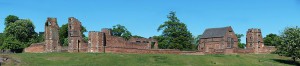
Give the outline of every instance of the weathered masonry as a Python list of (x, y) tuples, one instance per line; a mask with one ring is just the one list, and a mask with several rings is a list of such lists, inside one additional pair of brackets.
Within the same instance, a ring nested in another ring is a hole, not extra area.
[[(149, 38), (151, 39), (141, 38), (131, 38), (128, 40), (123, 39), (125, 38), (114, 36), (112, 36), (111, 29), (105, 28), (100, 32), (94, 31), (90, 31), (89, 34), (88, 49), (89, 47), (88, 52), (102, 52), (104, 51), (104, 47), (105, 45), (108, 50), (105, 51), (109, 52), (113, 52), (113, 50), (116, 49), (120, 49), (124, 50), (129, 49), (155, 49), (159, 48), (157, 47), (158, 45), (156, 40)], [(114, 49), (112, 49), (113, 47)]]
[(83, 40), (83, 36), (81, 30), (82, 29), (81, 26), (81, 22), (75, 18), (74, 17), (70, 17), (68, 20), (68, 43), (69, 41), (68, 48), (68, 52), (86, 52), (87, 48), (87, 43)]
[(262, 36), (261, 29), (255, 28), (250, 28), (252, 29), (248, 29), (246, 37), (246, 49), (252, 49), (254, 53), (264, 53), (272, 51), (276, 50), (274, 48), (274, 46), (264, 46), (264, 42)]
[(195, 55), (212, 54), (229, 54), (246, 53), (244, 54), (253, 53), (269, 53), (276, 50), (274, 46), (264, 46), (264, 42), (262, 36), (262, 30), (255, 28), (248, 29), (246, 36), (246, 48), (238, 48), (238, 39), (232, 27), (230, 26), (226, 27), (214, 28), (210, 28), (206, 29), (200, 38), (198, 47), (198, 51), (182, 51), (174, 49), (158, 49), (158, 43), (156, 39), (150, 38), (131, 38), (127, 40), (121, 37), (115, 36), (112, 35), (112, 30), (108, 28), (104, 28), (100, 31), (90, 31), (88, 36), (88, 40), (84, 40), (84, 36), (81, 31), (82, 29), (81, 22), (74, 17), (70, 17), (68, 20), (68, 47), (62, 47), (59, 41), (59, 27), (57, 23), (57, 18), (47, 18), (45, 25), (45, 31), (44, 33), (45, 37), (45, 41), (40, 43), (31, 44), (30, 47), (25, 48), (24, 52), (36, 53), (49, 52), (66, 52), (75, 53), (80, 52), (87, 53), (85, 52), (100, 53), (104, 52), (115, 53), (128, 53), (151, 54), (191, 54)]
[(231, 27), (230, 25), (229, 27), (213, 28), (206, 29), (202, 35), (199, 41), (200, 41), (198, 46), (198, 50), (203, 52), (205, 53), (212, 54), (219, 53), (224, 54), (222, 53), (227, 54), (234, 53), (234, 49), (236, 49), (238, 44), (238, 40), (232, 28)]
[(61, 50), (61, 48), (59, 40), (59, 27), (57, 23), (57, 19), (55, 18), (47, 18), (47, 21), (45, 23), (45, 38), (44, 36), (45, 41), (41, 43), (31, 44), (31, 46), (27, 48), (25, 48), (25, 52), (31, 52), (35, 53), (38, 52), (36, 53), (41, 52), (60, 52)]

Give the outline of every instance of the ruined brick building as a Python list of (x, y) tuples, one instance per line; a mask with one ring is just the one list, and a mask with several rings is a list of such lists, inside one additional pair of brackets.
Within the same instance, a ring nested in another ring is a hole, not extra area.
[(216, 28), (212, 28), (206, 29), (202, 36), (201, 36), (198, 48), (198, 50), (205, 53), (206, 54), (228, 54), (245, 53), (243, 54), (252, 53), (269, 53), (276, 50), (274, 46), (264, 46), (264, 44), (262, 36), (261, 30), (256, 28), (248, 29), (246, 37), (246, 47), (245, 49), (241, 48), (238, 48), (238, 39), (235, 34), (232, 28), (230, 26), (228, 27)]
[(202, 35), (199, 41), (198, 50), (202, 51), (203, 52), (211, 54), (216, 53), (233, 53), (233, 49), (237, 48), (238, 46), (238, 39), (235, 34), (232, 28), (231, 27), (230, 25), (229, 27), (213, 28), (206, 29)]
[(48, 18), (45, 23), (45, 29), (44, 36), (45, 34), (44, 42), (32, 44), (31, 43), (30, 47), (25, 48), (24, 52), (38, 53), (47, 52), (68, 52), (72, 53), (81, 52), (88, 52), (99, 53), (103, 52), (118, 53), (137, 53), (150, 54), (154, 53), (165, 54), (194, 54), (198, 55), (205, 54), (223, 54), (246, 53), (269, 53), (276, 50), (274, 46), (264, 46), (262, 37), (260, 29), (248, 29), (246, 39), (247, 40), (246, 49), (238, 48), (238, 39), (234, 31), (231, 26), (218, 28), (212, 28), (206, 29), (199, 40), (198, 51), (182, 51), (174, 49), (158, 49), (158, 43), (156, 39), (150, 38), (130, 38), (129, 40), (125, 40), (124, 38), (112, 35), (112, 30), (108, 28), (104, 28), (100, 31), (90, 31), (88, 36), (88, 40), (85, 41), (81, 31), (82, 27), (81, 26), (81, 22), (74, 17), (70, 17), (68, 20), (68, 47), (62, 47), (59, 41), (59, 27), (57, 23), (57, 18)]
[(83, 36), (81, 31), (82, 27), (81, 26), (81, 22), (75, 18), (74, 17), (70, 17), (68, 20), (68, 43), (69, 41), (68, 46), (68, 52), (86, 52), (87, 50), (87, 43), (84, 41)]
[(59, 36), (59, 27), (57, 23), (57, 19), (55, 18), (48, 18), (45, 24), (45, 44), (46, 48), (45, 46), (45, 51), (50, 52), (56, 52), (60, 51), (61, 45), (60, 47)]
[[(89, 39), (88, 41), (84, 41), (83, 36), (81, 30), (81, 22), (75, 18), (74, 17), (70, 17), (69, 19), (68, 17), (68, 43), (67, 52), (72, 52), (70, 53), (77, 52), (103, 52), (103, 50), (102, 48), (104, 47), (103, 43), (105, 42), (107, 49), (109, 49), (105, 51), (112, 52), (119, 52), (117, 51), (128, 52), (122, 50), (131, 50), (132, 52), (141, 51), (153, 51), (148, 49), (157, 49), (158, 47), (157, 41), (153, 39), (139, 38), (132, 38), (128, 40), (126, 40), (120, 37), (114, 36), (112, 36), (111, 31), (110, 29), (105, 28), (100, 32), (93, 31), (89, 32)], [(45, 24), (45, 41), (41, 43), (37, 43), (33, 44), (32, 43), (30, 47), (24, 49), (25, 52), (39, 53), (42, 52), (60, 52), (63, 50), (59, 41), (59, 26), (58, 26), (56, 18), (48, 18)], [(146, 49), (148, 50), (137, 50), (139, 49)]]
[(31, 44), (31, 46), (27, 48), (25, 48), (25, 52), (58, 52), (62, 49), (61, 48), (59, 40), (59, 27), (57, 23), (57, 19), (55, 18), (47, 18), (47, 21), (45, 23), (45, 33), (44, 42), (41, 43)]
[(104, 45), (107, 48), (113, 48), (117, 49), (116, 48), (125, 50), (128, 49), (157, 49), (158, 43), (157, 45), (157, 41), (153, 39), (139, 38), (131, 38), (128, 40), (123, 39), (125, 38), (114, 36), (112, 36), (111, 29), (105, 28), (101, 30), (101, 32), (94, 31), (90, 31), (89, 33), (88, 52), (103, 52), (104, 50)]
[(254, 53), (262, 53), (272, 51), (274, 50), (274, 46), (264, 46), (264, 43), (262, 35), (261, 30), (257, 28), (250, 28), (252, 29), (248, 29), (246, 37), (246, 49), (252, 49)]

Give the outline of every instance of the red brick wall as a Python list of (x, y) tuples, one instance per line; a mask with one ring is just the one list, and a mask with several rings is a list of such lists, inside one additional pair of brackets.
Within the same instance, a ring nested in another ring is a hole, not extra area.
[(81, 22), (75, 18), (74, 17), (70, 17), (68, 23), (68, 41), (69, 43), (68, 47), (69, 45), (68, 50), (69, 48), (68, 52), (87, 52), (88, 46), (86, 42), (84, 41), (81, 33), (81, 28), (82, 30), (81, 26)]
[(50, 52), (57, 52), (59, 51), (61, 46), (60, 47), (59, 36), (59, 27), (57, 23), (57, 19), (55, 18), (48, 18), (46, 22), (45, 23), (45, 39), (44, 37), (45, 41), (45, 51)]
[(24, 52), (33, 53), (40, 53), (45, 52), (45, 44), (43, 43), (38, 43), (36, 44), (31, 44), (30, 47), (25, 48), (24, 51)]
[[(104, 51), (100, 49), (103, 47), (103, 41), (105, 41), (103, 38), (104, 32), (105, 34), (106, 42), (106, 47), (125, 48), (140, 49), (152, 49), (151, 47), (151, 43), (153, 42), (155, 43), (153, 47), (153, 49), (157, 49), (158, 47), (157, 41), (153, 39), (139, 38), (132, 38), (128, 40), (123, 39), (125, 38), (115, 36), (111, 36), (110, 29), (102, 29), (103, 32), (99, 32), (93, 31), (89, 32), (88, 50), (90, 52), (99, 52)], [(140, 42), (137, 42), (138, 41)]]

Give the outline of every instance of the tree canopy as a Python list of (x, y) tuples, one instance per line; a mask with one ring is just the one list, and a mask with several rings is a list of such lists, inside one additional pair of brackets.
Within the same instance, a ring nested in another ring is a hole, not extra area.
[(31, 20), (27, 19), (20, 19), (16, 16), (12, 15), (10, 15), (5, 18), (5, 23), (4, 38), (5, 36), (3, 43), (1, 47), (1, 49), (10, 49), (15, 52), (16, 51), (22, 51), (22, 49), (28, 46), (33, 43), (37, 43), (38, 42), (37, 38), (37, 34), (34, 29), (35, 29), (35, 26), (33, 24)]
[(241, 43), (241, 37), (245, 36), (242, 34), (234, 34), (237, 36), (238, 40), (238, 47), (241, 48), (245, 48), (245, 43)]
[(165, 21), (164, 24), (160, 25), (157, 30), (160, 31), (162, 31), (162, 35), (158, 36), (154, 36), (154, 38), (158, 40), (159, 47), (165, 49), (176, 49), (185, 50), (192, 49), (193, 45), (192, 43), (193, 39), (193, 36), (192, 35), (188, 30), (185, 24), (178, 19), (175, 13), (176, 12), (171, 11), (167, 17), (170, 20)]
[[(62, 45), (63, 46), (68, 46), (68, 23), (64, 24), (59, 28), (59, 38), (60, 42)], [(86, 36), (82, 33), (87, 32), (86, 28), (85, 27), (81, 25), (81, 29), (82, 27), (81, 32), (83, 38), (86, 38)], [(83, 39), (87, 42), (89, 40), (85, 39)]]
[(19, 20), (19, 17), (18, 17), (14, 15), (8, 15), (5, 19), (5, 23), (3, 23), (7, 26), (12, 23), (17, 22), (15, 21)]
[(280, 38), (281, 37), (275, 34), (271, 34), (273, 33), (269, 34), (265, 37), (264, 38), (264, 44), (268, 46), (275, 46), (279, 44), (281, 40)]
[(290, 57), (295, 61), (300, 58), (300, 28), (296, 27), (287, 27), (284, 31), (280, 36), (280, 37), (282, 41), (276, 45), (277, 50), (276, 51), (275, 53), (280, 54), (278, 55)]
[[(132, 36), (130, 31), (128, 31), (126, 27), (119, 24), (118, 24), (114, 26), (113, 25), (112, 31), (112, 35), (115, 36), (123, 37), (124, 39), (129, 40)], [(134, 36), (137, 37), (139, 36)]]

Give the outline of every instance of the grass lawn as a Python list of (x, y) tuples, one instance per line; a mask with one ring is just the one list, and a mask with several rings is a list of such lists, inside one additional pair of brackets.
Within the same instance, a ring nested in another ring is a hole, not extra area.
[[(22, 53), (18, 54), (11, 54), (5, 55), (13, 58), (18, 59), (21, 61), (18, 65), (25, 66), (292, 66), (299, 65), (299, 63), (290, 63), (291, 58), (283, 57), (279, 56), (275, 54), (249, 54), (227, 55), (184, 55), (162, 54), (114, 54), (106, 53), (108, 54), (98, 53)], [(13, 63), (12, 63), (5, 64), (9, 66), (15, 64)]]

